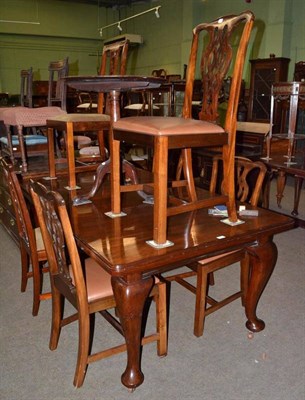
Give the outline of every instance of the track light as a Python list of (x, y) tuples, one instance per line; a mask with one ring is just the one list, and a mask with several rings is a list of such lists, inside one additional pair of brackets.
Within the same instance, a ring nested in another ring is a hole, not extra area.
[(113, 26), (117, 26), (117, 29), (121, 32), (122, 30), (121, 23), (132, 19), (143, 15), (148, 13), (154, 11), (156, 18), (160, 18), (159, 10), (161, 6), (157, 6), (152, 8), (137, 14), (126, 18), (114, 23), (99, 28), (101, 38), (104, 31), (102, 30)]

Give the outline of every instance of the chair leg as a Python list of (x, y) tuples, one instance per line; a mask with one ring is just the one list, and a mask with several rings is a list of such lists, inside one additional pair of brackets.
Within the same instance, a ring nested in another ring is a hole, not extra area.
[(211, 271), (208, 275), (208, 282), (209, 286), (214, 286), (215, 284), (215, 279), (213, 271), (212, 273)]
[(22, 243), (20, 243), (21, 263), (21, 292), (25, 292), (29, 275), (29, 257), (27, 252), (24, 247)]
[(156, 317), (157, 331), (159, 335), (159, 338), (157, 342), (157, 352), (158, 356), (167, 356), (167, 315), (166, 292), (166, 283), (158, 283), (158, 298), (156, 302)]
[(153, 173), (154, 177), (154, 220), (153, 241), (158, 245), (162, 245), (166, 243), (167, 217), (167, 191), (168, 169), (168, 138), (160, 136), (160, 137), (155, 138), (154, 148), (155, 152), (154, 157), (154, 169)]
[(48, 147), (48, 161), (49, 171), (49, 175), (51, 178), (55, 178), (56, 176), (55, 156), (55, 152), (54, 141), (55, 141), (54, 136), (54, 130), (53, 128), (49, 128), (47, 129)]
[[(182, 179), (182, 172), (183, 170), (184, 177), (187, 181), (187, 188), (186, 186), (189, 201), (193, 202), (197, 200), (197, 196), (195, 187), (193, 174), (192, 169), (192, 162), (191, 149), (183, 149), (180, 156), (178, 163), (176, 174), (176, 180), (178, 180)], [(183, 190), (182, 188), (178, 188), (177, 190), (179, 198), (183, 198)]]
[(74, 137), (73, 124), (69, 122), (68, 122), (66, 126), (66, 131), (64, 135), (65, 139), (66, 149), (67, 158), (68, 170), (68, 180), (70, 189), (75, 189), (76, 187), (76, 177), (75, 166), (74, 145)]
[(195, 187), (193, 174), (192, 163), (191, 149), (189, 148), (187, 149), (183, 149), (182, 151), (183, 165), (183, 169), (185, 178), (187, 181), (187, 190), (189, 199), (193, 202), (197, 200), (197, 196)]
[(27, 163), (25, 145), (23, 133), (23, 127), (19, 125), (17, 127), (19, 144), (20, 148), (22, 163), (22, 171), (27, 172)]
[(79, 335), (78, 352), (77, 363), (74, 378), (73, 384), (77, 387), (81, 387), (83, 383), (88, 363), (88, 359), (90, 340), (90, 323), (89, 314), (81, 315), (83, 313), (79, 313), (79, 318), (78, 322), (79, 326)]
[(38, 313), (40, 304), (41, 284), (41, 274), (40, 265), (38, 261), (34, 261), (34, 263), (32, 259), (33, 280), (33, 300), (32, 315), (37, 317)]
[(15, 164), (14, 151), (13, 152), (12, 137), (11, 129), (10, 125), (6, 125), (6, 130), (7, 136), (8, 146), (10, 157), (11, 162), (13, 165)]
[(49, 346), (50, 350), (55, 350), (57, 347), (60, 334), (61, 330), (61, 326), (63, 310), (63, 301), (64, 301), (63, 297), (54, 285), (54, 284), (51, 277), (52, 295), (52, 319), (51, 332)]
[(104, 140), (104, 130), (103, 132), (102, 130), (97, 132), (97, 137), (100, 151), (100, 155), (102, 159), (102, 161), (105, 161), (106, 159), (105, 145)]
[(194, 335), (198, 337), (203, 335), (204, 324), (205, 320), (206, 305), (207, 285), (208, 275), (204, 268), (198, 265), (197, 273), (197, 277), (196, 300), (195, 310), (194, 327)]

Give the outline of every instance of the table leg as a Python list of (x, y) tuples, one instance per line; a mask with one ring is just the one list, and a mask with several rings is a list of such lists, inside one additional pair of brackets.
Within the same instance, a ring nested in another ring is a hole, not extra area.
[(269, 209), (270, 195), (271, 182), (274, 176), (274, 171), (267, 170), (267, 171), (263, 186), (262, 199), (262, 207), (268, 209)]
[(67, 122), (66, 126), (65, 139), (66, 150), (68, 169), (68, 182), (69, 186), (67, 188), (70, 190), (77, 189), (76, 180), (75, 164), (74, 147), (74, 134), (73, 123), (71, 122)]
[(12, 142), (12, 138), (11, 129), (10, 125), (6, 125), (7, 138), (8, 142), (8, 146), (10, 155), (10, 159), (12, 164), (15, 164), (14, 152)]
[(154, 279), (151, 277), (128, 283), (121, 278), (117, 277), (112, 277), (112, 285), (114, 294), (116, 301), (118, 314), (123, 328), (127, 349), (127, 364), (125, 372), (122, 374), (121, 379), (122, 383), (129, 389), (134, 389), (143, 383), (144, 377), (140, 367), (141, 341), (142, 315), (145, 302), (154, 284)]
[(272, 236), (260, 242), (257, 246), (246, 248), (250, 257), (251, 275), (246, 298), (245, 310), (247, 319), (246, 326), (251, 332), (258, 332), (264, 329), (265, 325), (264, 321), (257, 318), (256, 311), (259, 300), (276, 264), (277, 256), (277, 248), (272, 240)]
[(48, 147), (48, 158), (49, 170), (49, 174), (50, 178), (56, 178), (55, 156), (54, 141), (54, 130), (53, 128), (49, 128), (47, 129)]
[(281, 201), (283, 197), (283, 194), (286, 182), (286, 174), (284, 170), (280, 170), (278, 171), (277, 186), (277, 196), (276, 194), (277, 200), (277, 204), (280, 209), (281, 207)]
[[(73, 204), (76, 205), (85, 204), (83, 203), (91, 202), (90, 199), (95, 196), (95, 195), (100, 188), (103, 182), (106, 175), (111, 173), (110, 158), (99, 165), (96, 171), (94, 184), (88, 193), (74, 197)], [(130, 180), (132, 184), (138, 184), (138, 179), (136, 170), (133, 164), (124, 159), (122, 163), (123, 165), (123, 170), (124, 176)], [(145, 193), (139, 190), (139, 195), (145, 198)], [(146, 197), (150, 197), (147, 194)]]
[(297, 176), (295, 176), (295, 184), (294, 203), (294, 208), (291, 214), (294, 216), (297, 216), (298, 214), (298, 209), (300, 198), (303, 181), (303, 177)]

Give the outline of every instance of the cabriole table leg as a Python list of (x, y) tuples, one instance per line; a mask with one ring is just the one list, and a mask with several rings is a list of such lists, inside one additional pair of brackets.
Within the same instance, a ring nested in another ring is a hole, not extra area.
[(126, 369), (121, 378), (122, 383), (129, 389), (134, 389), (143, 383), (144, 379), (144, 376), (140, 368), (141, 338), (142, 315), (145, 302), (154, 284), (154, 279), (151, 277), (128, 283), (121, 278), (117, 277), (112, 277), (112, 285), (116, 301), (118, 313), (124, 331), (127, 348), (127, 364)]
[(246, 326), (251, 332), (258, 332), (264, 329), (265, 325), (264, 321), (257, 318), (256, 311), (257, 305), (261, 295), (274, 269), (277, 259), (277, 246), (272, 242), (272, 236), (259, 243), (258, 246), (254, 246), (247, 249), (250, 256), (251, 276), (246, 299), (245, 310), (247, 319)]

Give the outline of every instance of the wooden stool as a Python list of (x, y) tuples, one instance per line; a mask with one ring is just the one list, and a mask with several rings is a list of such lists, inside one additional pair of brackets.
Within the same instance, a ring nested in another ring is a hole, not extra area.
[[(141, 185), (134, 185), (134, 190), (144, 190), (150, 187), (154, 192), (154, 228), (153, 241), (148, 243), (156, 247), (163, 247), (173, 244), (166, 240), (167, 217), (173, 215), (211, 205), (213, 200), (206, 201), (197, 199), (192, 170), (190, 147), (227, 145), (228, 135), (221, 126), (207, 122), (175, 117), (130, 117), (121, 119), (113, 124), (113, 139), (110, 147), (112, 162), (111, 178), (112, 186), (112, 210), (113, 216), (120, 215), (121, 211), (120, 192), (132, 190), (132, 185), (120, 186), (120, 141), (140, 144), (154, 149), (153, 183)], [(172, 188), (179, 188), (186, 187), (189, 201), (187, 205), (185, 201), (171, 198), (176, 202), (173, 206), (168, 207), (168, 153), (170, 149), (182, 149), (182, 157), (179, 163), (179, 176), (184, 171), (184, 179), (171, 182)], [(217, 203), (224, 203), (228, 202), (228, 196), (215, 196), (213, 201)]]
[(48, 136), (48, 142), (49, 166), (50, 178), (55, 178), (56, 176), (55, 158), (54, 139), (54, 130), (65, 132), (65, 139), (68, 168), (68, 189), (72, 190), (78, 188), (76, 184), (76, 172), (74, 150), (74, 132), (88, 132), (92, 131), (97, 132), (101, 158), (105, 161), (106, 157), (104, 143), (104, 131), (110, 128), (110, 117), (105, 114), (68, 114), (47, 120)]

